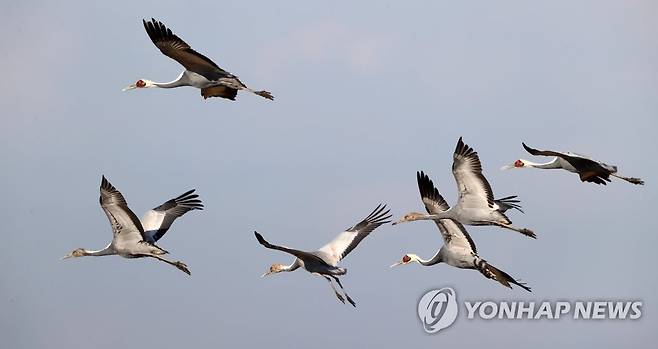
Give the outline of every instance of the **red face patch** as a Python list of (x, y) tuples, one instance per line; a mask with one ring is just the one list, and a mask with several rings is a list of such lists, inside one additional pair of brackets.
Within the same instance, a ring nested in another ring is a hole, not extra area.
[(514, 164), (515, 167), (523, 167), (524, 165), (524, 163), (520, 160), (516, 160)]
[(139, 88), (142, 88), (146, 86), (146, 83), (142, 80), (141, 79), (136, 82), (135, 86)]
[(405, 255), (402, 259), (402, 260), (404, 263), (408, 263), (411, 259), (408, 255)]

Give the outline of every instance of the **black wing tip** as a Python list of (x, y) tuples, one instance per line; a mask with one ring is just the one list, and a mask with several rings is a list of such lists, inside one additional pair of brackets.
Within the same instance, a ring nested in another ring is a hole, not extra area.
[(433, 192), (435, 188), (433, 181), (422, 171), (418, 171), (417, 174), (417, 182), (421, 196), (422, 197), (430, 197)]
[(192, 189), (187, 191), (175, 198), (175, 200), (182, 200), (195, 199), (199, 197), (199, 195), (195, 193), (195, 190), (197, 189)]
[(440, 205), (448, 205), (447, 203), (438, 190), (431, 179), (422, 170), (417, 173), (417, 181), (420, 194), (422, 199), (426, 198), (436, 202)]
[(191, 194), (195, 192), (195, 190), (197, 189), (193, 188), (180, 195), (178, 196), (181, 197), (186, 196)]
[(460, 136), (457, 143), (455, 153), (458, 153), (458, 149), (459, 150), (463, 148), (468, 146), (463, 142), (463, 138), (464, 137)]
[(147, 33), (151, 39), (154, 43), (157, 41), (164, 40), (173, 36), (171, 29), (167, 28), (161, 21), (151, 18), (151, 21), (147, 21), (143, 19), (143, 24)]
[(103, 174), (102, 177), (101, 184), (100, 188), (105, 190), (112, 191), (116, 190), (116, 189)]
[(156, 18), (151, 17), (150, 21), (143, 19), (143, 23), (146, 24), (151, 24), (155, 26), (157, 25), (159, 26), (164, 24), (160, 21), (155, 19)]
[(254, 231), (255, 236), (258, 242), (262, 245), (266, 247), (269, 247), (270, 245), (264, 238), (261, 234), (256, 231)]
[(454, 155), (460, 155), (464, 156), (477, 155), (477, 152), (471, 147), (463, 141), (463, 137), (460, 136), (460, 137), (457, 143), (454, 153)]
[(372, 212), (358, 223), (350, 228), (346, 229), (348, 231), (358, 231), (371, 232), (378, 227), (384, 224), (391, 223), (390, 218), (392, 218), (392, 214), (390, 214), (390, 209), (388, 209), (386, 204), (380, 203)]
[(532, 148), (528, 146), (523, 142), (522, 141), (522, 145), (525, 150), (532, 155), (538, 155), (539, 151), (536, 149)]
[(384, 224), (391, 222), (387, 220), (393, 216), (390, 213), (390, 209), (388, 209), (386, 204), (380, 203), (365, 220), (373, 224), (381, 225)]
[(174, 201), (178, 204), (182, 205), (192, 210), (203, 210), (204, 205), (200, 199), (198, 194), (194, 193), (196, 189), (191, 189), (175, 198)]

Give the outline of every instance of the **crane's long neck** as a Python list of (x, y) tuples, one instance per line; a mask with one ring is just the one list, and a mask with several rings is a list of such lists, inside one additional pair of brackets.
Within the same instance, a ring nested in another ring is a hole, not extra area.
[(153, 82), (153, 87), (164, 88), (174, 88), (183, 86), (187, 86), (185, 84), (179, 83), (181, 82), (177, 80), (175, 81), (164, 83)]
[(424, 266), (431, 266), (442, 262), (443, 261), (442, 250), (439, 250), (431, 259), (427, 260), (425, 260), (416, 255), (413, 255), (413, 260)]
[(111, 247), (111, 244), (105, 248), (101, 250), (88, 250), (84, 249), (84, 255), (87, 256), (102, 256), (113, 255), (117, 254), (115, 250)]
[(543, 169), (561, 169), (562, 167), (560, 163), (559, 162), (557, 157), (556, 156), (553, 160), (546, 163), (537, 163), (526, 160), (522, 160), (525, 167), (529, 167)]
[(280, 270), (283, 272), (290, 272), (294, 271), (300, 267), (301, 265), (298, 258), (296, 258), (293, 262), (293, 263), (287, 266), (284, 266), (283, 269)]
[(176, 81), (173, 81), (165, 83), (153, 82), (152, 84), (154, 85), (151, 87), (166, 88), (174, 88), (182, 86), (185, 86), (185, 84), (183, 84), (178, 80), (174, 80)]
[(169, 88), (174, 88), (184, 86), (188, 86), (189, 84), (187, 80), (188, 80), (186, 76), (184, 70), (175, 80), (168, 82), (163, 83), (157, 82), (151, 82), (152, 86), (148, 86), (148, 87)]
[(445, 211), (432, 214), (429, 214), (421, 216), (417, 219), (424, 220), (430, 220), (449, 219), (454, 218), (454, 211), (452, 206), (451, 208)]

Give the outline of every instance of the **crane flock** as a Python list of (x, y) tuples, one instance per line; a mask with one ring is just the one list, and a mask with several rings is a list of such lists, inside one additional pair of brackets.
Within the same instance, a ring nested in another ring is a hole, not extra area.
[[(307, 251), (270, 243), (260, 233), (253, 231), (257, 242), (265, 248), (284, 252), (295, 258), (290, 264), (272, 264), (263, 277), (282, 272), (291, 272), (301, 268), (328, 281), (338, 300), (356, 307), (355, 301), (347, 294), (340, 279), (347, 274), (347, 269), (337, 265), (368, 236), (381, 226), (389, 223), (393, 225), (420, 220), (432, 220), (437, 226), (444, 242), (431, 259), (425, 260), (415, 254), (407, 253), (391, 267), (416, 263), (427, 266), (443, 263), (461, 269), (472, 269), (508, 288), (516, 286), (530, 292), (530, 287), (490, 264), (479, 256), (473, 239), (464, 226), (492, 226), (515, 231), (534, 239), (538, 237), (531, 229), (515, 227), (505, 212), (514, 210), (524, 213), (516, 195), (495, 199), (491, 184), (483, 174), (483, 167), (478, 153), (460, 138), (452, 155), (452, 173), (456, 182), (458, 195), (456, 203), (450, 207), (426, 172), (416, 171), (416, 179), (421, 199), (427, 213), (411, 212), (394, 221), (386, 205), (380, 204), (365, 218), (339, 234), (330, 242), (316, 250)], [(111, 242), (102, 250), (76, 249), (61, 258), (116, 255), (131, 259), (150, 258), (169, 264), (189, 275), (190, 271), (186, 263), (165, 259), (167, 252), (156, 244), (170, 228), (174, 221), (190, 211), (205, 209), (194, 188), (148, 211), (140, 221), (128, 206), (124, 196), (103, 175), (100, 187), (100, 204), (112, 227), (113, 237)], [(234, 100), (241, 89), (270, 100), (274, 98), (270, 92), (253, 90), (240, 81), (238, 77), (221, 68), (210, 59), (194, 50), (161, 22), (151, 18), (150, 22), (143, 19), (143, 26), (153, 44), (165, 55), (180, 63), (185, 69), (174, 81), (163, 83), (140, 79), (123, 90), (150, 88), (172, 88), (186, 86), (199, 88), (204, 99), (215, 97)], [(523, 148), (532, 155), (554, 157), (548, 163), (537, 163), (520, 159), (502, 169), (536, 168), (541, 169), (562, 169), (578, 174), (582, 182), (606, 185), (613, 177), (638, 185), (645, 184), (640, 178), (619, 176), (617, 167), (575, 153), (533, 149), (522, 142)]]

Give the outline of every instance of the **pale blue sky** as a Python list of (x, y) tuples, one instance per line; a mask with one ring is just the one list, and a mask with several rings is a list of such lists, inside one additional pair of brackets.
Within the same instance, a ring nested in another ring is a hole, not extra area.
[[(284, 2), (204, 1), (196, 3), (162, 0), (133, 2), (45, 1), (4, 2), (0, 15), (1, 141), (0, 264), (0, 339), (6, 348), (156, 347), (297, 347), (311, 342), (314, 348), (478, 345), (545, 348), (582, 345), (616, 347), (655, 342), (658, 285), (653, 247), (658, 241), (652, 219), (658, 197), (655, 159), (658, 103), (658, 4), (650, 1), (551, 1), (540, 4), (523, 1), (444, 1)], [(274, 262), (290, 263), (289, 256), (262, 248), (252, 236), (256, 228), (270, 241), (304, 249), (317, 248), (366, 215), (380, 202), (388, 203), (396, 217), (410, 210), (422, 210), (414, 178), (417, 169), (428, 172), (448, 201), (455, 202), (455, 186), (450, 170), (452, 152), (459, 135), (478, 151), (497, 196), (519, 194), (527, 214), (512, 216), (516, 225), (533, 228), (540, 238), (535, 241), (497, 228), (469, 228), (483, 258), (532, 286), (534, 293), (506, 289), (474, 272), (439, 266), (424, 269), (418, 265), (389, 269), (406, 251), (429, 257), (441, 246), (440, 236), (431, 222), (380, 227), (342, 263), (349, 271), (342, 282), (359, 306), (356, 310), (338, 303), (325, 281), (301, 271), (260, 279), (260, 275)], [(452, 285), (461, 299), (528, 300), (643, 299), (645, 316), (639, 321), (459, 322), (441, 335), (425, 336), (416, 317), (416, 302), (426, 289)], [(102, 173), (122, 192), (137, 215), (190, 188), (196, 188), (207, 208), (179, 219), (159, 245), (190, 266), (192, 277), (158, 262), (114, 257), (57, 260), (75, 247), (103, 248), (111, 238), (111, 229), (98, 204), (98, 189)], [(236, 102), (202, 99), (195, 88), (121, 92), (122, 87), (140, 78), (166, 82), (178, 76), (182, 67), (159, 53), (142, 29), (141, 18), (159, 18), (191, 45), (254, 88), (270, 90), (277, 98), (274, 102), (242, 93)], [(621, 173), (645, 179), (645, 188), (616, 181), (605, 187), (581, 183), (573, 173), (538, 171), (499, 171), (500, 167), (520, 157), (532, 158), (521, 149), (521, 140), (532, 146), (578, 151), (619, 166)]]

